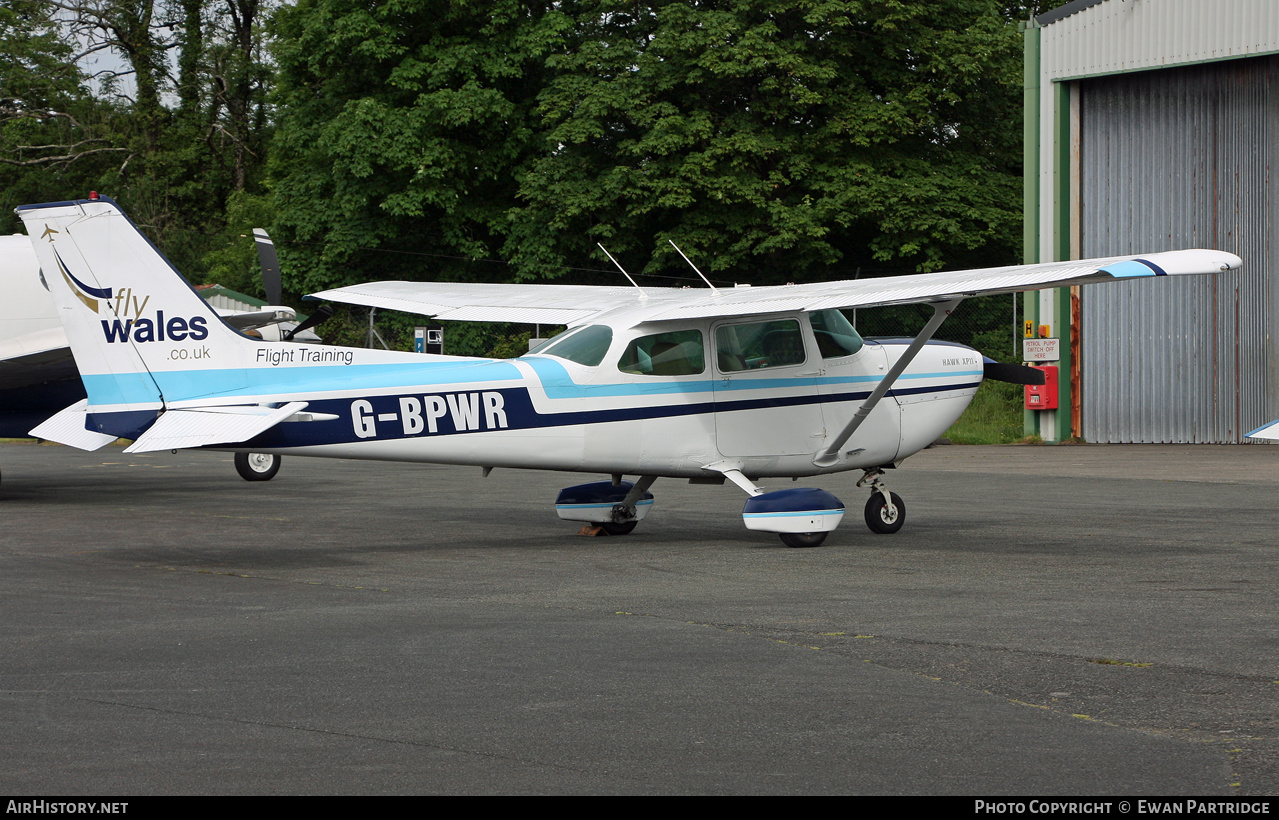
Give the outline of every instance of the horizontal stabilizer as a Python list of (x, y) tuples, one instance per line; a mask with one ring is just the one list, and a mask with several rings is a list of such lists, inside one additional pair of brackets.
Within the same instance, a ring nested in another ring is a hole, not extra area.
[(1268, 423), (1247, 434), (1246, 437), (1262, 440), (1279, 440), (1279, 420)]
[(114, 441), (117, 437), (85, 429), (88, 400), (83, 399), (52, 416), (30, 431), (30, 435), (36, 438), (55, 442), (89, 451), (94, 451)]
[(168, 410), (161, 415), (155, 424), (126, 449), (127, 453), (148, 452), (244, 442), (285, 420), (307, 406), (307, 402), (292, 402), (280, 408), (273, 408), (251, 405)]

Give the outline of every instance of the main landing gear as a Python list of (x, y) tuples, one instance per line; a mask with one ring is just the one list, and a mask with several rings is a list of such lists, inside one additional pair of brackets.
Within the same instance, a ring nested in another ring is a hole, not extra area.
[(562, 489), (556, 501), (556, 512), (561, 519), (581, 522), (598, 527), (610, 535), (628, 535), (648, 513), (654, 502), (654, 496), (646, 490), (656, 481), (657, 476), (642, 476), (637, 483), (622, 480), (620, 474), (611, 481), (595, 482)]
[(278, 473), (283, 457), (274, 454), (258, 453), (236, 453), (234, 459), (236, 471), (245, 481), (269, 481)]
[[(845, 513), (845, 505), (831, 493), (817, 488), (797, 488), (765, 492), (735, 468), (721, 469), (714, 468), (751, 495), (743, 509), (742, 516), (746, 529), (776, 533), (788, 548), (818, 547), (840, 523)], [(653, 495), (647, 491), (657, 476), (643, 476), (635, 483), (623, 480), (619, 474), (611, 480), (578, 485), (561, 490), (556, 501), (556, 512), (561, 519), (586, 523), (597, 528), (591, 534), (625, 535), (632, 532), (653, 506)], [(884, 472), (880, 467), (866, 470), (856, 486), (870, 488), (871, 493), (864, 510), (866, 525), (876, 534), (891, 534), (900, 530), (905, 521), (905, 506), (900, 496), (889, 491), (882, 479)]]

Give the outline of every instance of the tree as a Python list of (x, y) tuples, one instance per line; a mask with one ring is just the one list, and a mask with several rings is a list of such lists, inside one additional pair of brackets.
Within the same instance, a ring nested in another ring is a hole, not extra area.
[(557, 3), (474, 3), (415, 0), (375, 5), (351, 0), (300, 0), (296, 6), (281, 8), (276, 17), (274, 52), (278, 67), (277, 103), (281, 112), (270, 166), (279, 212), (279, 240), (292, 248), (292, 270), (299, 289), (311, 290), (368, 278), (484, 278), (488, 270), (467, 261), (496, 257), (508, 231), (508, 210), (515, 201), (516, 173), (541, 141), (535, 133), (534, 107), (541, 88), (546, 54), (566, 20)]
[[(11, 102), (0, 105), (0, 170), (6, 196), (24, 202), (75, 197), (96, 189), (113, 195), (186, 274), (199, 279), (204, 256), (224, 242), (226, 200), (232, 191), (260, 195), (271, 124), (265, 98), (271, 70), (264, 57), (261, 17), (271, 0), (17, 0), (0, 8), (0, 33), (6, 46), (0, 57), (0, 93)], [(96, 94), (90, 94), (78, 62), (109, 52), (108, 66), (95, 74)]]
[(115, 140), (111, 122), (114, 111), (94, 100), (85, 87), (85, 78), (75, 63), (73, 47), (54, 18), (52, 6), (37, 0), (14, 0), (0, 7), (0, 203), (1, 230), (16, 231), (21, 225), (11, 213), (16, 205), (50, 198), (48, 192), (79, 190), (105, 170), (126, 163), (131, 152)]
[(96, 52), (110, 50), (128, 62), (128, 71), (104, 70), (100, 77), (109, 93), (120, 93), (118, 82), (121, 77), (130, 75), (135, 89), (131, 101), (131, 115), (145, 141), (145, 150), (152, 151), (158, 147), (161, 130), (169, 118), (161, 96), (170, 86), (165, 52), (177, 46), (173, 33), (177, 25), (157, 17), (158, 5), (150, 0), (41, 0), (47, 5), (61, 12), (60, 20), (85, 47), (74, 59), (78, 60)]
[[(374, 5), (348, 0), (302, 0), (277, 16), (280, 124), (271, 167), (284, 241), (315, 243), (293, 260), (307, 290), (368, 278), (551, 278), (603, 262), (593, 245), (600, 239), (649, 274), (688, 271), (665, 240), (673, 239), (704, 268), (731, 279), (766, 282), (851, 273), (858, 265), (921, 270), (1014, 260), (1020, 224), (1020, 41), (1009, 13), (1025, 6), (990, 0), (938, 0), (910, 3), (863, 0), (660, 0), (644, 3), (609, 0), (484, 4), (419, 0)], [(465, 259), (508, 259), (512, 268), (481, 268)], [(436, 255), (416, 257), (369, 253), (369, 248)]]
[(553, 75), (538, 107), (546, 130), (541, 156), (521, 175), (520, 206), (506, 250), (524, 272), (583, 253), (581, 238), (600, 239), (636, 255), (652, 255), (646, 273), (683, 265), (664, 240), (673, 239), (709, 270), (757, 281), (785, 281), (869, 262), (927, 270), (974, 261), (1012, 261), (1020, 219), (1020, 40), (998, 2), (961, 0), (903, 3), (874, 0), (717, 0), (629, 3), (602, 0), (580, 6), (568, 48), (549, 59)]

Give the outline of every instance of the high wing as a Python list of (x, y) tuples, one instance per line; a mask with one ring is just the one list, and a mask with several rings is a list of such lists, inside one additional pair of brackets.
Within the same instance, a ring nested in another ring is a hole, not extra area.
[[(575, 325), (583, 323), (599, 314), (616, 308), (646, 304), (635, 288), (623, 287), (535, 284), (434, 283), (402, 281), (381, 281), (322, 291), (307, 297), (433, 316), (443, 320), (513, 322)], [(648, 289), (648, 293), (680, 293), (673, 289)]]
[(1240, 268), (1243, 260), (1231, 253), (1212, 250), (1184, 250), (1151, 254), (868, 279), (719, 290), (577, 286), (573, 285), (376, 282), (313, 293), (312, 298), (404, 311), (455, 321), (493, 321), (577, 325), (616, 309), (643, 309), (645, 321), (656, 321), (841, 308), (858, 308), (913, 303), (932, 303), (967, 297), (1147, 277), (1213, 273)]

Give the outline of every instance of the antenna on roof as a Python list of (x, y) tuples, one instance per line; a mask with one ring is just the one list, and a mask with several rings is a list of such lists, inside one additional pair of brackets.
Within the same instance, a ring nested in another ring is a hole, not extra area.
[(718, 290), (691, 261), (687, 256), (672, 240), (668, 239), (668, 241), (684, 259), (703, 280), (712, 291), (714, 296), (719, 296), (720, 294)]
[(647, 298), (647, 293), (635, 281), (630, 275), (607, 250), (601, 243), (597, 242), (598, 247), (604, 252), (613, 263), (623, 274), (640, 292), (641, 296)]

